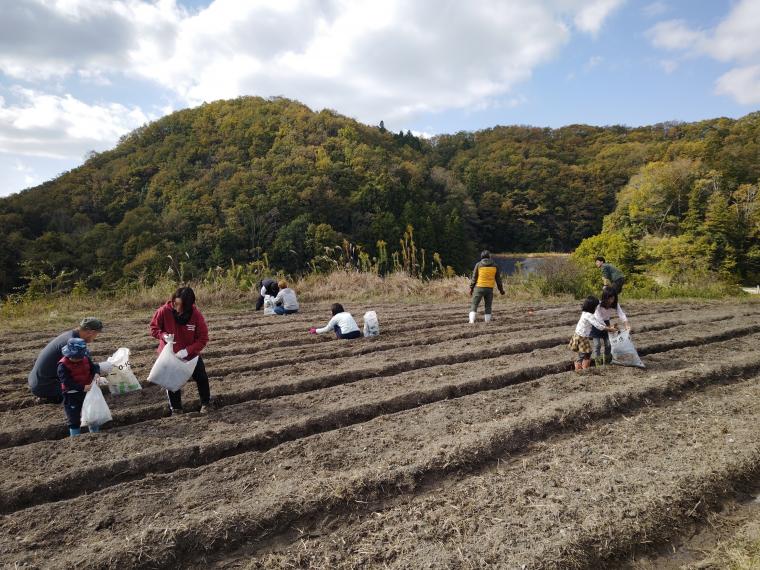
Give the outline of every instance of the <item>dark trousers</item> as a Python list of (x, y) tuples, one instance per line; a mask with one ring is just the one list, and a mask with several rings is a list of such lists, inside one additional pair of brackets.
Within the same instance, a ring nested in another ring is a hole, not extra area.
[[(198, 361), (192, 376), (192, 379), (196, 382), (200, 400), (202, 405), (210, 403), (210, 389), (208, 377), (202, 357), (198, 356)], [(182, 409), (182, 405), (181, 390), (175, 391), (167, 391), (168, 397), (171, 409), (176, 410)]]
[(624, 278), (621, 278), (614, 281), (613, 282), (613, 289), (614, 287), (616, 293), (619, 294), (622, 292), (624, 283), (625, 282)]
[(357, 330), (349, 333), (343, 334), (341, 331), (340, 327), (336, 325), (334, 330), (337, 338), (340, 339), (347, 339), (345, 340), (355, 339), (361, 337), (362, 335), (361, 331)]
[(80, 428), (81, 424), (81, 416), (82, 408), (86, 393), (84, 392), (76, 392), (72, 393), (67, 393), (63, 394), (63, 403), (69, 429), (70, 428)]
[(56, 378), (55, 382), (47, 386), (37, 385), (32, 391), (33, 395), (39, 398), (43, 403), (60, 404), (63, 402), (63, 398), (60, 381)]
[(489, 315), (492, 314), (493, 288), (487, 287), (475, 287), (472, 295), (470, 311), (476, 313), (481, 300), (483, 300), (485, 305), (485, 314)]
[(260, 310), (263, 306), (264, 302), (264, 297), (260, 295), (259, 296), (256, 302), (255, 309), (256, 311)]

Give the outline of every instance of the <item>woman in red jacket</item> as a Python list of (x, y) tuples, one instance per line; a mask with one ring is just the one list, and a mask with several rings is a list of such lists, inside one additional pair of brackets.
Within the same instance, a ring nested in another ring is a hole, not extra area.
[[(209, 381), (203, 360), (200, 354), (208, 342), (208, 329), (204, 318), (200, 311), (195, 305), (195, 295), (191, 287), (179, 287), (167, 303), (157, 309), (153, 316), (150, 325), (151, 335), (159, 341), (158, 352), (160, 353), (166, 343), (166, 334), (174, 335), (174, 350), (176, 355), (183, 360), (191, 360), (197, 356), (198, 360), (192, 376), (197, 385), (201, 404), (201, 413), (207, 413), (211, 405)], [(181, 389), (175, 392), (167, 391), (172, 415), (183, 413), (181, 394)]]

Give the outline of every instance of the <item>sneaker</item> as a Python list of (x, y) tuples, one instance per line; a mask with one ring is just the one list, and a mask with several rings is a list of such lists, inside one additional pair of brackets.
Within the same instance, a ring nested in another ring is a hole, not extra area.
[(213, 408), (212, 404), (210, 402), (208, 403), (202, 404), (200, 408), (200, 413), (205, 415), (209, 413)]
[(184, 410), (181, 408), (173, 408), (175, 409), (170, 409), (170, 414), (171, 416), (175, 416), (184, 414)]

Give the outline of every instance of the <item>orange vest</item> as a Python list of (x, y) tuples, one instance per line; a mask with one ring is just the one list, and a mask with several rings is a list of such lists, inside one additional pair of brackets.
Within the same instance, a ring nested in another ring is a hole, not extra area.
[(481, 287), (494, 288), (496, 284), (495, 279), (497, 268), (496, 266), (480, 266), (478, 269), (478, 277), (476, 285), (477, 287)]

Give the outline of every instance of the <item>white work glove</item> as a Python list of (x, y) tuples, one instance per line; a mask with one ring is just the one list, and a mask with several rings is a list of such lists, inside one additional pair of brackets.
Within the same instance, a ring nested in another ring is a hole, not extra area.
[(95, 381), (96, 381), (99, 386), (105, 386), (109, 385), (109, 381), (105, 378), (101, 377), (97, 377)]
[(174, 336), (170, 334), (166, 333), (164, 333), (163, 336), (164, 341), (167, 343), (172, 343), (174, 339)]
[(99, 363), (100, 373), (105, 376), (106, 376), (112, 372), (113, 368), (113, 364), (107, 361), (106, 361)]
[(177, 357), (181, 359), (183, 359), (187, 358), (188, 354), (188, 352), (186, 349), (182, 349), (176, 353)]

